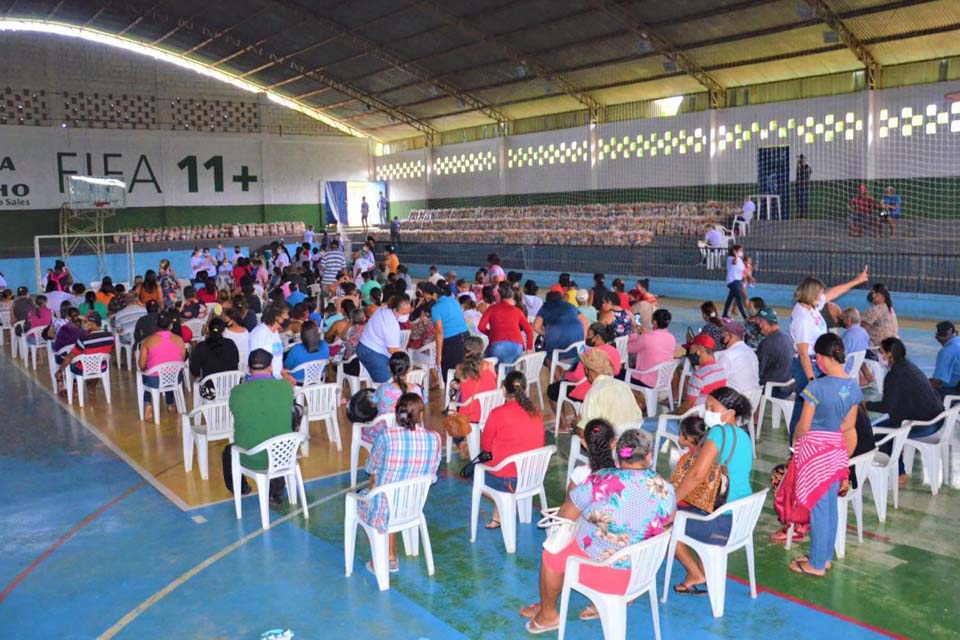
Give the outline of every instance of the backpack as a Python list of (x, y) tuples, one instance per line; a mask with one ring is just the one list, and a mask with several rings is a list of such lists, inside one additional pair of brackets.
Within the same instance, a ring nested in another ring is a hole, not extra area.
[(347, 406), (346, 413), (347, 417), (353, 422), (370, 422), (376, 418), (378, 414), (376, 403), (373, 400), (374, 391), (369, 388), (364, 388), (353, 395), (350, 399)]

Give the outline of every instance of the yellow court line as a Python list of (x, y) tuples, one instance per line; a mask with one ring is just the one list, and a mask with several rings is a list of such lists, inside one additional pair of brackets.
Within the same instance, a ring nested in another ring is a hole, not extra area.
[[(251, 540), (263, 534), (267, 529), (262, 528), (249, 534), (229, 545), (181, 575), (166, 586), (149, 597), (128, 613), (101, 635), (97, 640), (108, 640), (114, 637), (144, 612), (203, 570)], [(308, 510), (313, 507), (345, 494), (354, 488), (348, 487), (307, 505)], [(271, 523), (271, 528), (284, 523), (302, 513), (303, 509), (298, 509)]]
[[(29, 371), (22, 369), (16, 361), (11, 359), (3, 352), (3, 357), (7, 358), (12, 368), (25, 377), (50, 398), (56, 406), (67, 409), (70, 415), (90, 432), (118, 457), (126, 463), (147, 482), (182, 511), (186, 512), (196, 508), (189, 505), (162, 483), (159, 479), (144, 468), (119, 447), (107, 436), (94, 426), (81, 414), (75, 411), (72, 406), (66, 407), (61, 402), (59, 397), (52, 391), (31, 376)], [(170, 470), (165, 468), (164, 472)]]

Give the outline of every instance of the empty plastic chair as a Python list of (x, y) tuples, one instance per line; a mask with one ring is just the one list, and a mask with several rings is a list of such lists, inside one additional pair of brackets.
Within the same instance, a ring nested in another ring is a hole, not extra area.
[(513, 370), (523, 373), (527, 382), (527, 394), (531, 396), (531, 388), (535, 385), (537, 389), (537, 396), (539, 400), (540, 407), (543, 408), (544, 404), (542, 387), (540, 377), (540, 373), (545, 361), (546, 353), (541, 351), (523, 355), (516, 360), (512, 366)]
[(863, 542), (863, 502), (862, 497), (869, 470), (873, 463), (876, 450), (873, 450), (850, 459), (850, 465), (854, 467), (854, 475), (857, 481), (857, 487), (854, 489), (852, 481), (845, 496), (837, 496), (838, 504), (837, 508), (838, 518), (837, 532), (835, 543), (835, 551), (837, 558), (845, 558), (845, 547), (847, 531), (848, 505), (852, 505), (856, 519), (858, 544)]
[[(659, 398), (661, 394), (666, 395), (669, 409), (673, 411), (674, 405), (673, 389), (672, 385), (674, 373), (680, 362), (675, 359), (670, 359), (648, 369), (642, 370), (628, 369), (625, 379), (633, 390), (642, 393), (645, 401), (647, 417), (652, 417), (657, 415), (659, 408)], [(639, 385), (633, 382), (634, 378), (639, 378), (643, 375), (657, 373), (657, 379), (655, 384), (652, 388)]]
[(359, 466), (359, 453), (361, 448), (366, 449), (369, 453), (373, 444), (362, 439), (363, 429), (370, 429), (380, 425), (384, 428), (389, 428), (395, 425), (395, 414), (385, 414), (379, 416), (369, 423), (355, 422), (352, 425), (350, 461), (350, 486), (356, 486)]
[(195, 446), (197, 451), (197, 457), (201, 478), (207, 480), (209, 476), (208, 447), (209, 441), (226, 440), (232, 443), (234, 438), (234, 419), (229, 407), (229, 401), (224, 399), (219, 401), (203, 404), (196, 408), (187, 415), (182, 415), (182, 429), (184, 468), (187, 473), (191, 472), (193, 464), (193, 453)]
[(304, 407), (304, 414), (300, 429), (306, 438), (303, 447), (304, 455), (309, 455), (309, 423), (318, 420), (326, 422), (329, 440), (335, 443), (338, 451), (342, 451), (342, 445), (338, 419), (339, 399), (338, 387), (335, 383), (305, 386), (298, 388), (295, 393), (295, 397)]

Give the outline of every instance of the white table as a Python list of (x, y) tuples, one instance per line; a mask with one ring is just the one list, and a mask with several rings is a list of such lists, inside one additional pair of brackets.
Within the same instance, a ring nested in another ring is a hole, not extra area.
[(754, 194), (747, 197), (757, 202), (758, 210), (757, 214), (758, 220), (763, 209), (760, 206), (761, 200), (765, 200), (766, 204), (765, 210), (766, 212), (766, 219), (772, 219), (771, 211), (772, 211), (773, 202), (776, 201), (776, 211), (778, 220), (782, 220), (781, 201), (779, 194)]

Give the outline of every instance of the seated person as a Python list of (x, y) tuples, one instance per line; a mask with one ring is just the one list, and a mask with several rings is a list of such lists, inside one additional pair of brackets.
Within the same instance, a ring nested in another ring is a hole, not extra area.
[(212, 319), (208, 325), (206, 339), (196, 345), (190, 356), (190, 372), (196, 378), (200, 379), (212, 374), (230, 371), (237, 371), (239, 366), (239, 350), (234, 342), (224, 337), (226, 326), (224, 319), (218, 317)]
[(330, 348), (322, 338), (319, 327), (312, 320), (301, 323), (300, 332), (301, 341), (293, 346), (286, 354), (284, 361), (284, 367), (298, 384), (302, 385), (304, 381), (304, 371), (293, 371), (298, 367), (310, 362), (330, 359)]
[[(693, 369), (687, 382), (686, 397), (682, 404), (675, 410), (675, 414), (681, 415), (696, 406), (705, 404), (711, 393), (715, 390), (726, 386), (726, 373), (723, 367), (716, 359), (714, 352), (714, 343), (711, 337), (704, 334), (697, 335), (688, 347), (688, 358)], [(645, 418), (643, 427), (645, 431), (652, 433), (656, 432), (659, 422), (659, 418), (655, 416), (651, 418)], [(679, 420), (672, 419), (667, 422), (667, 428), (670, 433), (678, 434)]]
[[(96, 354), (110, 354), (114, 345), (113, 335), (109, 332), (102, 330), (103, 318), (94, 310), (86, 315), (84, 328), (86, 332), (75, 342), (73, 350), (62, 360), (58, 368), (56, 376), (58, 380), (62, 380), (63, 371), (69, 365), (73, 374), (79, 376), (83, 374), (83, 367), (81, 362), (74, 362), (74, 360), (83, 355)], [(97, 379), (87, 381), (87, 391), (89, 399), (94, 400)], [(101, 365), (102, 372), (107, 369), (109, 363), (105, 362)], [(62, 393), (66, 393), (65, 388)]]
[[(652, 329), (631, 335), (628, 342), (628, 353), (634, 360), (633, 369), (637, 371), (648, 370), (674, 358), (676, 350), (676, 339), (668, 329), (673, 317), (667, 309), (656, 309), (651, 317)], [(650, 388), (656, 385), (658, 373), (652, 372), (630, 379), (632, 384)]]
[[(764, 337), (758, 346), (756, 351), (759, 367), (759, 381), (761, 386), (765, 386), (767, 382), (789, 382), (793, 380), (792, 366), (794, 358), (794, 350), (792, 338), (785, 332), (780, 330), (778, 317), (775, 311), (768, 307), (763, 307), (758, 312), (754, 322)], [(778, 387), (773, 390), (773, 396), (782, 399), (787, 398), (793, 391), (792, 387)]]
[(937, 390), (941, 397), (960, 393), (960, 338), (953, 323), (948, 321), (942, 321), (936, 325), (936, 331), (935, 338), (942, 348), (937, 354), (934, 372), (930, 379), (931, 385)]

